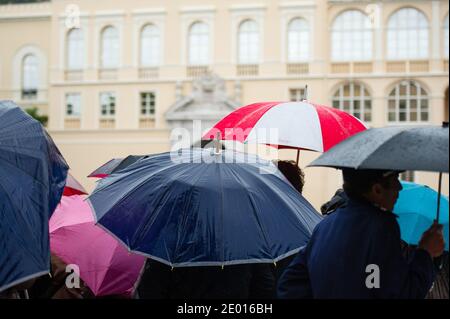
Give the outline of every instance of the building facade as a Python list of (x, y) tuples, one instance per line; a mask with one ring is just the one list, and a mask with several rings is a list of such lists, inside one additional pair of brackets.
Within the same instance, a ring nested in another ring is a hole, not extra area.
[[(71, 167), (72, 173), (91, 191), (95, 182), (85, 177), (94, 169), (111, 158), (135, 154), (148, 154), (170, 150), (172, 129), (182, 127), (195, 132), (192, 120), (201, 120), (201, 129), (205, 129), (238, 106), (260, 101), (308, 100), (342, 109), (355, 115), (371, 127), (394, 125), (438, 125), (448, 118), (448, 19), (449, 1), (433, 0), (354, 1), (350, 0), (242, 0), (238, 1), (190, 0), (119, 0), (101, 1), (79, 0), (53, 0), (48, 2), (32, 4), (0, 5), (0, 99), (11, 99), (25, 108), (36, 107), (49, 117), (48, 129)], [(316, 208), (331, 197), (341, 183), (338, 171), (321, 168), (306, 168), (305, 195)], [(404, 177), (437, 188), (437, 174), (409, 171)], [(319, 154), (302, 151), (299, 165), (304, 167)], [(279, 151), (280, 158), (296, 159), (294, 151)], [(448, 194), (448, 175), (444, 179), (444, 193)], [(199, 142), (194, 135), (191, 142)]]

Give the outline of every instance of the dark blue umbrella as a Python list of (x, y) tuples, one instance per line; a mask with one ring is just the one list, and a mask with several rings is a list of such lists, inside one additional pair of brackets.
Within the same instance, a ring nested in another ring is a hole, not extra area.
[(19, 107), (10, 101), (0, 101), (0, 291), (4, 290), (27, 280), (49, 272), (50, 259), (48, 223), (50, 217), (60, 200), (65, 184), (68, 167), (64, 159), (42, 125), (27, 114)]
[(204, 266), (275, 262), (296, 252), (307, 243), (314, 227), (322, 218), (309, 203), (296, 191), (272, 163), (251, 155), (227, 150), (216, 154), (213, 149), (192, 148), (170, 153), (163, 153), (143, 159), (100, 181), (89, 199), (98, 223), (110, 232), (131, 250), (172, 266)]

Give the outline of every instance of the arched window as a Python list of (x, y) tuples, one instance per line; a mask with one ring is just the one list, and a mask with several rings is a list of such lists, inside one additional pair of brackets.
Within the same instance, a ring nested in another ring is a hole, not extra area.
[(190, 27), (188, 39), (189, 43), (188, 60), (190, 65), (207, 65), (209, 62), (209, 27), (206, 23), (200, 22), (196, 22)]
[(349, 83), (339, 86), (339, 87), (333, 96), (332, 101), (333, 107), (341, 110), (353, 115), (363, 121), (370, 122), (372, 119), (372, 102), (370, 94), (363, 84), (353, 83)]
[(256, 22), (252, 20), (246, 20), (239, 25), (238, 38), (238, 64), (258, 64), (260, 55), (259, 54), (259, 49), (260, 43), (258, 26)]
[(340, 14), (335, 20), (332, 27), (332, 59), (336, 61), (354, 61), (371, 60), (372, 58), (373, 45), (372, 34), (373, 34), (370, 20), (368, 16), (357, 10), (348, 10)]
[(141, 32), (141, 51), (140, 58), (141, 66), (156, 66), (160, 64), (160, 36), (158, 28), (154, 25), (150, 24), (144, 27)]
[(22, 71), (22, 99), (33, 99), (37, 98), (37, 93), (39, 81), (39, 71), (38, 58), (33, 54), (28, 54), (23, 58)]
[(78, 70), (83, 68), (84, 62), (84, 52), (83, 33), (81, 29), (72, 29), (67, 36), (67, 68), (73, 70)]
[(424, 59), (428, 58), (429, 44), (429, 29), (427, 19), (423, 13), (416, 9), (412, 8), (404, 8), (399, 10), (391, 16), (388, 23), (387, 42), (387, 55), (388, 59)]
[(104, 28), (101, 37), (101, 68), (117, 68), (119, 65), (119, 37), (117, 29), (111, 26)]
[(297, 62), (306, 61), (309, 59), (310, 51), (310, 42), (309, 27), (308, 23), (305, 19), (299, 18), (295, 18), (289, 23), (288, 30), (288, 62)]
[(388, 122), (427, 122), (429, 119), (429, 106), (428, 95), (424, 88), (418, 83), (414, 81), (402, 81), (393, 88), (388, 97)]
[(443, 27), (444, 43), (444, 57), (448, 59), (449, 55), (449, 16), (448, 13), (445, 19)]

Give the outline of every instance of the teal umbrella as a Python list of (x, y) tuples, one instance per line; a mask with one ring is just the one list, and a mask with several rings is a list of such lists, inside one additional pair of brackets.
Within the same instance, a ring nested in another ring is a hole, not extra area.
[[(432, 189), (427, 186), (409, 182), (402, 182), (402, 188), (398, 199), (394, 208), (394, 212), (399, 216), (398, 221), (400, 227), (402, 239), (409, 244), (417, 245), (422, 235), (432, 224), (436, 217), (436, 213), (438, 205), (438, 192)], [(439, 224), (443, 224), (443, 232), (445, 243), (445, 250), (448, 251), (449, 247), (449, 201), (447, 196), (440, 195), (440, 211)]]

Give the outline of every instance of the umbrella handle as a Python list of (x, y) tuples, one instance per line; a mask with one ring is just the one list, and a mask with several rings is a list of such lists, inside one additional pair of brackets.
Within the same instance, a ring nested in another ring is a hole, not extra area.
[(436, 222), (439, 223), (440, 210), (441, 194), (442, 175), (442, 173), (440, 171), (439, 176), (438, 192), (437, 205)]
[(220, 141), (219, 143), (220, 137), (220, 132), (217, 132), (216, 137), (214, 140), (215, 148), (215, 155), (219, 155), (221, 154), (220, 145)]

